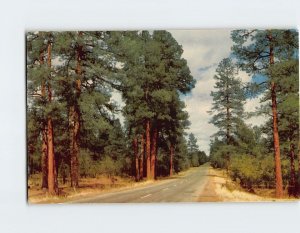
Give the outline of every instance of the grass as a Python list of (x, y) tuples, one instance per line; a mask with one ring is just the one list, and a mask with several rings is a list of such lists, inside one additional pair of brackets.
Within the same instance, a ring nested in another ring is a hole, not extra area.
[(150, 181), (144, 180), (136, 183), (133, 177), (121, 177), (117, 176), (111, 177), (103, 176), (99, 176), (95, 178), (80, 178), (79, 188), (75, 189), (71, 188), (69, 179), (64, 185), (61, 178), (58, 180), (59, 184), (59, 195), (53, 196), (49, 196), (46, 189), (41, 189), (41, 174), (34, 174), (28, 177), (28, 203), (33, 204), (59, 203), (79, 199), (83, 197), (87, 197), (107, 192), (124, 190), (137, 187), (148, 185), (155, 182), (165, 181), (166, 180), (179, 178), (194, 170), (194, 168), (189, 169), (175, 174), (171, 177), (158, 177), (156, 181)]
[(94, 178), (80, 178), (80, 186), (76, 189), (70, 187), (70, 183), (68, 179), (66, 183), (62, 183), (62, 179), (58, 179), (59, 185), (59, 192), (58, 196), (52, 196), (48, 195), (47, 190), (43, 190), (41, 187), (41, 174), (34, 174), (28, 178), (28, 203), (50, 203), (63, 202), (67, 200), (79, 197), (86, 195), (105, 192), (109, 191), (113, 189), (118, 189), (126, 187), (131, 187), (135, 185), (135, 181), (131, 178), (127, 178), (115, 176), (113, 177), (101, 176)]
[(213, 181), (215, 185), (215, 190), (217, 195), (222, 201), (237, 202), (241, 202), (270, 201), (295, 201), (300, 200), (293, 197), (289, 197), (286, 190), (282, 199), (275, 199), (275, 190), (273, 189), (255, 188), (250, 192), (240, 186), (238, 182), (232, 181), (230, 177), (226, 173), (224, 170), (216, 169), (210, 169), (214, 177)]

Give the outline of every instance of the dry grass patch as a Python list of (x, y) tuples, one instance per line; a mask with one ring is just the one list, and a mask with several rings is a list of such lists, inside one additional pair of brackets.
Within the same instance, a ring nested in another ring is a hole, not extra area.
[(295, 201), (300, 200), (291, 197), (287, 197), (287, 193), (283, 199), (275, 199), (275, 191), (272, 189), (255, 189), (251, 191), (255, 193), (248, 192), (248, 191), (243, 189), (239, 184), (233, 181), (229, 178), (224, 170), (211, 169), (211, 173), (215, 175), (214, 177), (215, 189), (217, 195), (222, 201), (227, 202), (257, 202), (265, 201), (269, 202), (278, 201)]
[(36, 174), (29, 177), (28, 182), (28, 203), (54, 203), (67, 201), (76, 198), (92, 194), (96, 194), (106, 192), (113, 190), (123, 189), (122, 188), (135, 186), (135, 182), (131, 179), (133, 178), (113, 177), (102, 176), (95, 178), (80, 178), (80, 184), (79, 188), (75, 189), (70, 186), (70, 182), (63, 183), (61, 179), (59, 179), (59, 196), (50, 196), (45, 189), (41, 189), (41, 174)]

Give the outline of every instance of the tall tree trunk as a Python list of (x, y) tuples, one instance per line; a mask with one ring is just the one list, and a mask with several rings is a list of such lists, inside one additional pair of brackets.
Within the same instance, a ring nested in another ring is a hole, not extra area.
[[(275, 168), (276, 188), (276, 197), (278, 198), (282, 198), (283, 196), (283, 190), (282, 177), (281, 164), (280, 151), (280, 147), (278, 129), (277, 107), (276, 96), (276, 85), (272, 80), (271, 83), (271, 92), (272, 108), (273, 128), (274, 151)], [(274, 65), (274, 54), (272, 40), (272, 35), (270, 31), (268, 38), (270, 43), (269, 51), (270, 55), (269, 61), (270, 65)]]
[[(228, 85), (228, 81), (227, 79), (226, 86), (226, 93), (227, 91), (226, 102), (227, 106), (226, 107), (226, 117), (227, 121), (226, 132), (226, 141), (228, 146), (230, 143), (230, 113), (229, 102)], [(231, 152), (227, 151), (226, 156), (226, 170), (227, 174), (229, 174), (230, 158), (230, 153)]]
[[(230, 143), (230, 122), (229, 124), (230, 120), (230, 116), (229, 101), (229, 97), (227, 93), (226, 100), (227, 105), (226, 108), (226, 118), (227, 122), (226, 131), (226, 140), (228, 146)], [(226, 89), (228, 90), (228, 82), (226, 85)]]
[(157, 163), (158, 149), (157, 142), (159, 134), (159, 129), (157, 132), (156, 146), (155, 157), (155, 178), (156, 180), (158, 173), (159, 175), (158, 171), (157, 166), (158, 168)]
[(154, 125), (152, 133), (151, 148), (151, 177), (155, 179), (156, 177), (156, 158), (157, 154), (156, 156), (157, 148), (157, 139), (158, 131), (156, 126)]
[(297, 196), (296, 186), (296, 182), (295, 167), (294, 161), (295, 157), (295, 147), (293, 143), (291, 143), (290, 148), (290, 174), (289, 191), (289, 195)]
[(70, 107), (71, 121), (71, 167), (70, 171), (71, 173), (71, 187), (76, 188), (79, 186), (79, 160), (78, 162), (79, 147), (78, 136), (80, 124), (79, 121), (79, 115), (77, 110), (74, 109), (76, 109), (75, 105)]
[[(57, 194), (58, 192), (57, 176), (55, 160), (54, 146), (53, 135), (53, 126), (52, 119), (49, 115), (47, 121), (47, 139), (48, 159), (48, 192), (51, 194)], [(47, 59), (47, 64), (50, 69), (51, 67), (51, 56), (52, 46), (50, 42), (48, 43), (47, 54), (48, 58)], [(52, 85), (48, 84), (48, 102), (51, 103), (52, 101), (52, 93), (51, 86)]]
[(150, 136), (150, 120), (148, 120), (150, 119), (146, 120), (146, 151), (147, 167), (147, 179), (150, 180), (148, 179), (153, 179), (153, 177), (151, 175), (151, 154), (150, 139), (151, 141)]
[(47, 130), (46, 126), (44, 126), (42, 132), (42, 154), (41, 159), (42, 177), (42, 189), (48, 189), (48, 155), (47, 138)]
[(140, 180), (140, 174), (139, 163), (138, 148), (138, 141), (136, 137), (133, 140), (133, 148), (135, 160), (135, 180), (138, 181)]
[(298, 146), (298, 175), (297, 190), (297, 194), (299, 197), (300, 193), (300, 141), (299, 139)]
[[(47, 126), (46, 119), (44, 122), (43, 120), (42, 137), (41, 159), (42, 177), (42, 186), (41, 184), (42, 189), (48, 189), (48, 155), (47, 136)], [(45, 83), (46, 82), (42, 81), (41, 88), (41, 94), (42, 98), (46, 98), (46, 90)], [(44, 65), (44, 48), (40, 53), (39, 62), (41, 66)]]
[[(80, 110), (78, 102), (81, 92), (81, 78), (82, 72), (81, 63), (83, 55), (83, 49), (81, 45), (78, 45), (76, 52), (76, 69), (75, 71), (78, 77), (75, 82), (76, 86), (75, 85), (76, 90), (75, 99), (74, 105), (70, 107), (70, 112), (72, 120), (71, 125), (71, 186), (76, 189), (79, 185), (79, 142), (80, 120)], [(83, 32), (79, 32), (79, 36), (81, 36)]]
[(276, 86), (274, 82), (272, 82), (271, 85), (272, 106), (273, 126), (273, 130), (274, 148), (275, 164), (276, 184), (276, 197), (278, 198), (282, 198), (283, 194), (282, 174), (281, 167), (280, 148), (279, 137), (278, 130), (277, 111), (276, 94), (275, 92)]
[(140, 148), (140, 158), (139, 162), (140, 162), (139, 166), (140, 170), (139, 175), (140, 173), (140, 179), (143, 179), (144, 175), (144, 171), (143, 166), (144, 168), (144, 146), (145, 148), (144, 141), (144, 134), (141, 135)]
[(173, 144), (171, 144), (170, 149), (170, 157), (169, 172), (170, 176), (174, 175), (173, 174), (173, 164), (174, 152), (174, 148)]
[(47, 136), (48, 142), (48, 190), (50, 194), (57, 194), (58, 190), (57, 177), (56, 167), (55, 160), (54, 148), (53, 137), (53, 129), (52, 120), (49, 116), (48, 121), (48, 132)]

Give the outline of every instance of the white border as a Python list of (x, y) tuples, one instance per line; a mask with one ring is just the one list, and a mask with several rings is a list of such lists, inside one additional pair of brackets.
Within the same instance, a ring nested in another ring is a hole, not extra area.
[(0, 105), (1, 109), (0, 120), (1, 124), (0, 132), (0, 232), (8, 233), (13, 232), (81, 232), (137, 232), (141, 233), (168, 232), (218, 232), (245, 233), (270, 232), (274, 233), (291, 232), (299, 232), (300, 203), (283, 203), (211, 204), (207, 203), (193, 204), (106, 205), (76, 205), (28, 206), (26, 202), (25, 143), (25, 30), (46, 29), (58, 30), (77, 29), (167, 29), (269, 27), (298, 27), (300, 20), (300, 1), (274, 0), (231, 0), (223, 1), (209, 0), (205, 1), (187, 0), (183, 1), (177, 0), (84, 0), (79, 1), (73, 0), (30, 0), (19, 1), (7, 0), (1, 2), (0, 20), (1, 24), (0, 51), (1, 82), (0, 87)]

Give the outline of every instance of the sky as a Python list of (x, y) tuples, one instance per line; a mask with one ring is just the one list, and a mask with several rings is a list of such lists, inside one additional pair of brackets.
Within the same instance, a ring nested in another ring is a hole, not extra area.
[[(186, 104), (186, 110), (189, 114), (189, 119), (191, 124), (187, 132), (192, 133), (196, 136), (199, 148), (209, 154), (209, 149), (210, 139), (213, 134), (217, 132), (217, 128), (208, 122), (212, 116), (207, 113), (211, 108), (212, 104), (212, 98), (210, 94), (214, 89), (215, 80), (213, 78), (216, 69), (219, 62), (230, 55), (230, 49), (233, 44), (230, 36), (231, 30), (227, 29), (225, 30), (217, 29), (215, 30), (171, 30), (169, 31), (177, 41), (184, 48), (183, 56), (187, 61), (189, 67), (194, 78), (197, 81), (195, 87), (190, 94), (182, 97)], [(260, 96), (258, 97), (247, 101), (244, 107), (245, 111), (254, 111), (259, 104)], [(266, 121), (263, 117), (253, 117), (246, 120), (246, 124), (256, 125), (260, 125)], [(247, 82), (251, 80), (251, 77), (246, 73), (240, 70), (238, 76), (243, 82)]]
[[(219, 62), (230, 55), (232, 43), (230, 36), (231, 30), (214, 29), (216, 30), (168, 30), (182, 47), (184, 51), (182, 56), (186, 59), (192, 75), (196, 81), (195, 88), (188, 94), (181, 97), (184, 101), (186, 105), (186, 110), (189, 115), (189, 119), (191, 123), (190, 127), (185, 131), (188, 133), (192, 133), (196, 136), (198, 145), (200, 150), (205, 151), (208, 156), (209, 152), (209, 146), (211, 137), (218, 129), (208, 122), (212, 116), (207, 113), (211, 108), (212, 104), (212, 98), (210, 94), (214, 89), (215, 80), (213, 78), (216, 69)], [(260, 96), (256, 98), (247, 100), (244, 106), (245, 111), (253, 112), (259, 104)], [(263, 117), (253, 117), (246, 120), (246, 124), (256, 125), (260, 125), (266, 121)], [(112, 99), (118, 103), (121, 108), (125, 104), (122, 102), (120, 93), (113, 91)], [(246, 73), (240, 70), (238, 76), (243, 82), (247, 82), (251, 80), (251, 77)], [(118, 116), (122, 122), (124, 118), (120, 114)]]

